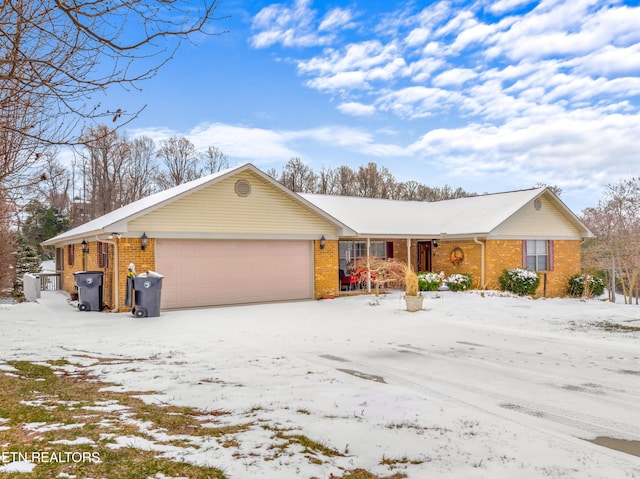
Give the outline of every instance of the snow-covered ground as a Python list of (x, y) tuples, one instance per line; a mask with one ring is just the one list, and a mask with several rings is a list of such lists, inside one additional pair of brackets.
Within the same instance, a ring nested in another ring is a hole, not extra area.
[[(131, 390), (158, 391), (146, 400), (193, 406), (207, 410), (231, 410), (228, 421), (246, 422), (249, 417), (257, 424), (289, 429), (344, 453), (314, 464), (302, 453), (273, 455), (274, 439), (268, 428), (257, 426), (236, 434), (234, 448), (209, 440), (198, 449), (175, 452), (182, 460), (219, 467), (232, 479), (267, 478), (328, 478), (359, 467), (384, 476), (400, 471), (412, 478), (640, 478), (640, 457), (588, 442), (600, 436), (640, 442), (640, 333), (605, 329), (606, 323), (640, 327), (640, 307), (592, 300), (515, 298), (496, 293), (428, 293), (423, 312), (407, 313), (399, 292), (377, 300), (375, 296), (161, 312), (161, 317), (140, 319), (124, 313), (92, 313), (75, 310), (64, 294), (44, 292), (38, 303), (0, 305), (0, 361), (66, 359), (75, 363), (90, 364), (101, 377)], [(134, 362), (96, 362), (98, 358), (133, 358)], [(626, 442), (636, 455), (640, 443)]]

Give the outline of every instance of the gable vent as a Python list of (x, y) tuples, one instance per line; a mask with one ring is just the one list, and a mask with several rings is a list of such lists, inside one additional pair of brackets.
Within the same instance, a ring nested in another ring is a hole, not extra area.
[(242, 197), (246, 197), (250, 195), (251, 191), (251, 185), (248, 181), (244, 180), (238, 180), (235, 184), (235, 192), (238, 196)]
[(538, 198), (534, 200), (534, 206), (535, 210), (540, 210), (542, 206), (542, 202), (540, 198)]

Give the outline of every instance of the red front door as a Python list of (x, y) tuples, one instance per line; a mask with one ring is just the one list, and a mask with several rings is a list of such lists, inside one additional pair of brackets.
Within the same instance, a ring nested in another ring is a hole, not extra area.
[(423, 272), (427, 272), (431, 271), (431, 241), (421, 241), (417, 243), (418, 249), (418, 271)]

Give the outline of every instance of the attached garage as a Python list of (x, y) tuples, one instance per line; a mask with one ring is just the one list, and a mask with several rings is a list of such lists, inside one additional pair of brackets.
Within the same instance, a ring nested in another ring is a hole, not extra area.
[(312, 241), (296, 240), (237, 240), (157, 239), (156, 244), (156, 267), (164, 276), (161, 307), (165, 309), (303, 299), (313, 298), (313, 245)]
[(66, 253), (62, 262), (65, 284), (72, 291), (74, 272), (85, 269), (102, 270), (105, 278), (104, 301), (112, 311), (131, 311), (132, 304), (127, 298), (127, 273), (132, 263), (138, 275), (151, 270), (163, 275), (160, 308), (165, 309), (320, 298), (327, 291), (336, 291), (338, 286), (337, 240), (341, 237), (355, 235), (354, 231), (310, 202), (286, 188), (274, 179), (251, 164), (245, 164), (185, 183), (134, 202), (47, 241)]

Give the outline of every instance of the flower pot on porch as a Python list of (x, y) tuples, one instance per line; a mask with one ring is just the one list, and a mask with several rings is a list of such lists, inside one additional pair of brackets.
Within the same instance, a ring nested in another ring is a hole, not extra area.
[(406, 307), (407, 311), (411, 312), (415, 312), (421, 310), (423, 305), (424, 296), (420, 295), (414, 296), (405, 295)]

